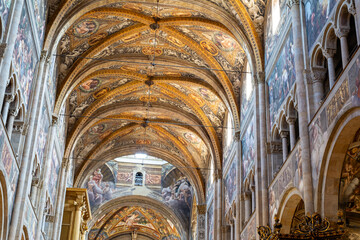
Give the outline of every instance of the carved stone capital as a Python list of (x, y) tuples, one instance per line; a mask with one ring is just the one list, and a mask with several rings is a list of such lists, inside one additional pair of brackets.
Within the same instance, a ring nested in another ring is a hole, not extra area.
[(2, 58), (4, 54), (7, 44), (5, 43), (1, 43), (0, 46), (0, 58)]
[(52, 115), (52, 124), (53, 126), (57, 124), (58, 120), (58, 116), (54, 115)]
[(280, 137), (283, 138), (287, 138), (289, 134), (290, 133), (286, 130), (282, 130), (281, 132), (280, 130)]
[(240, 131), (236, 132), (235, 131), (234, 139), (236, 142), (240, 142)]
[(342, 28), (337, 28), (335, 32), (336, 36), (340, 38), (345, 37), (347, 37), (350, 31), (350, 29), (349, 28), (341, 27)]
[(204, 205), (197, 205), (197, 208), (198, 214), (206, 214), (206, 204), (202, 204)]
[(287, 0), (287, 4), (286, 2), (287, 6), (291, 9), (294, 5), (299, 5), (300, 4), (300, 0)]
[(263, 72), (257, 72), (256, 76), (257, 80), (258, 85), (260, 83), (265, 83), (265, 73)]
[(311, 76), (313, 83), (319, 82), (323, 82), (326, 77), (327, 71), (325, 68), (321, 67), (313, 67), (311, 70)]
[(46, 222), (49, 222), (53, 223), (55, 219), (55, 216), (53, 215), (46, 215)]
[(65, 169), (67, 169), (69, 164), (69, 158), (63, 158), (62, 164), (62, 168)]
[(268, 143), (268, 154), (279, 153), (283, 152), (282, 151), (282, 143), (280, 142), (270, 142), (272, 143)]
[(292, 117), (288, 117), (287, 116), (286, 121), (289, 125), (294, 125), (296, 121), (296, 118)]
[(15, 98), (14, 95), (10, 94), (5, 94), (5, 98), (4, 99), (5, 101), (10, 103), (14, 101)]
[(326, 59), (333, 58), (336, 52), (336, 49), (328, 48), (324, 48), (326, 49), (322, 49), (322, 50), (324, 57), (328, 58)]
[(221, 169), (217, 169), (216, 171), (215, 169), (215, 180), (218, 180), (222, 178), (222, 170)]
[(46, 60), (47, 55), (47, 51), (46, 50), (42, 50), (40, 56), (40, 61), (42, 61)]
[(22, 133), (24, 127), (24, 123), (21, 121), (15, 121), (13, 125), (13, 131), (18, 133)]

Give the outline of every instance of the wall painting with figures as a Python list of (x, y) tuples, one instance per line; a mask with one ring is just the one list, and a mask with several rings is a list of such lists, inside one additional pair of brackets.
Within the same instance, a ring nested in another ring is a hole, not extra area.
[(320, 33), (324, 27), (324, 26), (328, 19), (335, 5), (338, 0), (316, 0), (318, 1), (310, 0), (306, 0), (305, 3), (305, 13), (306, 27), (308, 42), (308, 47), (309, 51), (310, 51)]
[(124, 196), (134, 195), (138, 195), (150, 197), (166, 204), (181, 216), (188, 226), (189, 225), (192, 203), (193, 193), (193, 189), (190, 183), (184, 175), (170, 164), (166, 163), (156, 165), (150, 164), (139, 164), (127, 162), (110, 161), (101, 167), (93, 171), (91, 175), (86, 179), (84, 187), (88, 189), (88, 194), (92, 212), (94, 212), (103, 204), (110, 200)]
[(213, 201), (207, 211), (207, 237), (208, 235), (207, 239), (209, 240), (213, 240), (214, 238), (214, 204)]
[(242, 140), (242, 160), (243, 170), (242, 175), (243, 179), (245, 178), (250, 171), (250, 170), (253, 165), (255, 157), (256, 159), (255, 138), (255, 119), (253, 116), (252, 119), (247, 128)]
[(236, 179), (237, 170), (236, 172), (237, 166), (237, 160), (235, 157), (232, 162), (228, 172), (225, 178), (225, 209), (226, 213), (230, 208), (235, 196), (236, 196), (237, 193), (236, 182), (237, 177)]
[(275, 119), (274, 119), (280, 107), (284, 101), (290, 90), (295, 82), (294, 52), (293, 51), (293, 41), (292, 30), (290, 29), (288, 37), (278, 59), (274, 68), (268, 80), (269, 92), (270, 117), (271, 125), (273, 125)]
[(30, 94), (32, 87), (32, 83), (33, 81), (35, 68), (37, 63), (37, 59), (36, 55), (35, 46), (31, 32), (31, 28), (26, 8), (26, 4), (24, 4), (21, 15), (20, 23), (18, 27), (17, 39), (15, 43), (13, 55), (13, 66), (19, 80), (23, 101), (27, 107), (29, 103)]

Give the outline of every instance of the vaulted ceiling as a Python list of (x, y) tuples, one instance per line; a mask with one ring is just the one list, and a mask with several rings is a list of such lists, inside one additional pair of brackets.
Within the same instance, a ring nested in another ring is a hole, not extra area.
[(262, 70), (262, 48), (261, 39), (265, 0), (235, 0), (161, 1), (70, 0), (61, 2), (50, 1), (50, 16), (44, 48), (57, 55), (57, 87), (55, 112), (59, 113), (63, 105), (67, 105), (68, 128), (65, 156), (75, 160), (75, 179), (79, 179), (97, 164), (102, 164), (117, 157), (133, 154), (140, 150), (144, 150), (150, 155), (161, 158), (181, 169), (195, 187), (198, 202), (204, 202), (205, 180), (212, 160), (216, 169), (220, 169), (222, 160), (222, 141), (224, 121), (227, 111), (233, 116), (235, 131), (240, 128), (239, 108), (238, 104), (244, 66), (248, 61), (254, 69)]

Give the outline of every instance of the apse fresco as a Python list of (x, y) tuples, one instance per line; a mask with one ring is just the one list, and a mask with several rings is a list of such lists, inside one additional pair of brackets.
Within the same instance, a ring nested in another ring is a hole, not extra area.
[(287, 39), (274, 68), (274, 69), (268, 80), (269, 92), (269, 96), (270, 114), (271, 126), (274, 122), (274, 117), (278, 112), (278, 111), (296, 80), (295, 75), (294, 59), (293, 44), (293, 37), (290, 29), (290, 33), (288, 39)]
[(37, 154), (40, 165), (42, 165), (44, 156), (45, 147), (48, 133), (49, 127), (49, 120), (48, 113), (46, 107), (46, 103), (44, 102), (42, 107), (40, 124), (39, 126), (39, 130), (37, 140)]
[(289, 15), (290, 11), (286, 4), (287, 0), (272, 0), (267, 15), (267, 19), (265, 33), (265, 63), (266, 65), (271, 56), (275, 52), (274, 49), (278, 42), (280, 35), (284, 30), (285, 22), (291, 18), (286, 17)]
[(0, 15), (2, 20), (3, 26), (2, 25), (3, 29), (6, 25), (8, 18), (10, 8), (11, 4), (11, 0), (0, 0)]
[(93, 228), (89, 233), (89, 240), (102, 239), (106, 239), (110, 238), (115, 235), (127, 232), (132, 232), (135, 228), (138, 233), (143, 233), (147, 234), (151, 236), (155, 239), (162, 240), (181, 240), (180, 235), (174, 225), (170, 220), (165, 218), (161, 215), (151, 209), (140, 207), (131, 206), (133, 207), (124, 207), (119, 210), (115, 213), (111, 212), (102, 217), (101, 220), (96, 223)]
[(250, 123), (247, 128), (242, 140), (242, 162), (243, 168), (242, 177), (245, 178), (253, 165), (254, 161), (256, 157), (255, 140), (255, 119), (253, 116), (252, 119)]
[(35, 21), (39, 39), (39, 40), (41, 47), (44, 39), (45, 27), (45, 17), (46, 5), (46, 1), (44, 0), (32, 0), (32, 5), (34, 9), (34, 13)]
[(57, 154), (55, 145), (54, 144), (52, 151), (51, 161), (50, 170), (50, 176), (52, 176), (50, 179), (49, 183), (48, 181), (48, 190), (52, 203), (55, 204), (56, 191), (58, 183), (59, 172), (60, 168), (59, 160)]
[(349, 79), (351, 79), (350, 84), (349, 82), (350, 88), (350, 93), (353, 106), (360, 106), (360, 57), (358, 57), (353, 65), (350, 70), (348, 74), (349, 74)]
[(305, 3), (305, 11), (306, 27), (308, 42), (308, 46), (309, 52), (324, 26), (328, 19), (334, 6), (338, 0), (320, 0), (316, 1), (310, 0), (306, 0)]
[(29, 98), (32, 86), (34, 76), (34, 72), (36, 65), (37, 59), (36, 61), (35, 45), (32, 36), (30, 23), (28, 19), (26, 8), (26, 4), (24, 4), (21, 15), (20, 23), (18, 27), (18, 31), (17, 36), (15, 43), (13, 55), (13, 61), (14, 67), (18, 77), (23, 98), (24, 102), (27, 107)]
[(209, 240), (213, 240), (214, 238), (214, 204), (213, 201), (207, 211), (207, 237), (208, 235), (207, 239)]
[(236, 167), (237, 162), (235, 157), (233, 160), (228, 172), (225, 178), (225, 203), (226, 213), (230, 208), (232, 203), (237, 193), (237, 190), (236, 185), (237, 187), (236, 178), (236, 173), (237, 165)]
[[(138, 195), (147, 196), (162, 202), (170, 207), (182, 217), (186, 224), (189, 224), (192, 203), (193, 189), (190, 183), (179, 171), (177, 175), (170, 173), (175, 169), (171, 164), (158, 165), (138, 165), (130, 163), (123, 163), (112, 161), (102, 167), (95, 170), (87, 179), (84, 187), (88, 189), (89, 201), (93, 213), (103, 204), (112, 199), (124, 196), (133, 195)], [(140, 179), (136, 177), (139, 172), (143, 175)]]

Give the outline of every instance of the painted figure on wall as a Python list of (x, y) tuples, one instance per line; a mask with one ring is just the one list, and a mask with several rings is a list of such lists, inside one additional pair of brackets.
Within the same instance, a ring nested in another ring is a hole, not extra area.
[(274, 118), (289, 92), (295, 82), (294, 54), (293, 51), (293, 38), (291, 33), (289, 36), (281, 53), (277, 61), (274, 69), (268, 80), (269, 90), (269, 96), (270, 114), (271, 126), (274, 122)]
[(13, 55), (13, 61), (15, 69), (18, 75), (18, 79), (20, 79), (20, 86), (24, 100), (25, 105), (27, 106), (30, 94), (33, 79), (34, 75), (34, 71), (36, 63), (36, 58), (34, 48), (35, 45), (32, 37), (31, 30), (30, 22), (28, 20), (29, 18), (27, 14), (26, 5), (24, 4), (22, 11), (20, 23), (18, 27), (18, 31), (17, 36), (15, 43)]
[(245, 178), (250, 170), (253, 164), (256, 157), (255, 140), (255, 119), (254, 116), (248, 127), (244, 135), (242, 142), (242, 162), (243, 168), (242, 177)]
[(52, 203), (55, 203), (55, 199), (57, 186), (58, 180), (58, 176), (60, 168), (59, 161), (58, 159), (56, 150), (54, 145), (53, 147), (52, 154), (50, 170), (50, 176), (52, 176), (48, 184), (48, 189)]
[(211, 240), (215, 239), (214, 238), (214, 218), (213, 220), (214, 213), (214, 209), (213, 205), (215, 205), (212, 203), (207, 212), (207, 230), (208, 228), (207, 234), (208, 238), (206, 239)]
[(73, 29), (73, 32), (76, 37), (83, 38), (88, 37), (93, 34), (96, 33), (99, 27), (99, 23), (94, 19), (84, 19), (82, 20), (76, 24), (75, 25)]
[(91, 92), (97, 89), (98, 87), (101, 83), (102, 82), (98, 79), (91, 79), (89, 80), (88, 80), (82, 83), (79, 88), (80, 88), (81, 91), (86, 92)]
[(237, 163), (236, 159), (234, 159), (231, 165), (228, 173), (225, 179), (225, 196), (226, 212), (229, 208), (230, 209), (232, 201), (234, 200), (234, 196), (236, 196), (237, 192), (237, 190), (236, 185), (237, 187), (236, 180), (236, 168), (237, 170), (236, 163)]
[(357, 58), (355, 63), (351, 68), (349, 72), (349, 79), (350, 91), (353, 106), (360, 106), (360, 57), (358, 58)]
[(308, 42), (308, 47), (309, 51), (310, 51), (319, 34), (323, 28), (330, 15), (335, 3), (338, 0), (321, 0), (315, 1), (311, 0), (307, 0), (305, 3), (305, 10), (306, 26)]

